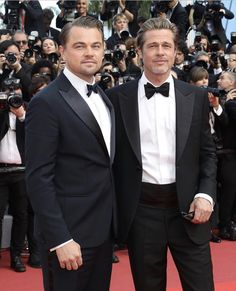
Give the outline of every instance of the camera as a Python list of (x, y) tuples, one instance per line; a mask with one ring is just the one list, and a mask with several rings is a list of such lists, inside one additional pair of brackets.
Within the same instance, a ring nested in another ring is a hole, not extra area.
[(105, 50), (104, 55), (104, 59), (108, 62), (112, 62), (112, 54), (110, 50)]
[(231, 42), (233, 45), (236, 44), (236, 32), (231, 32)]
[(74, 0), (75, 1), (71, 0), (73, 1), (63, 1), (65, 2), (59, 1), (57, 3), (58, 7), (61, 9), (63, 8), (68, 10), (72, 10), (76, 8), (76, 1)]
[(6, 15), (7, 17), (6, 21), (7, 25), (7, 29), (14, 30), (12, 31), (19, 29), (19, 13), (20, 5), (19, 1), (5, 1), (5, 6), (7, 10), (10, 9), (10, 13), (9, 11)]
[(73, 1), (63, 1), (65, 2), (59, 1), (57, 3), (58, 7), (61, 9), (63, 8), (65, 11), (63, 18), (63, 20), (67, 22), (71, 22), (73, 21), (75, 17), (76, 2), (75, 0)]
[(134, 47), (135, 46), (131, 46), (129, 51), (128, 52), (128, 58), (130, 58), (131, 59), (136, 57), (136, 51)]
[(14, 92), (6, 93), (8, 92), (0, 92), (0, 110), (8, 110), (9, 108), (9, 106), (14, 108), (18, 108), (22, 106), (23, 102), (22, 95)]
[(0, 109), (4, 110), (9, 108), (9, 106), (15, 108), (19, 108), (23, 103), (22, 95), (15, 92), (17, 89), (21, 88), (20, 83), (20, 79), (12, 78), (8, 78), (3, 81), (3, 85), (4, 89), (8, 92), (1, 92), (0, 95)]
[(222, 4), (220, 0), (216, 1), (213, 1), (207, 5), (207, 10), (211, 10), (215, 12), (220, 12), (218, 11), (224, 7), (224, 6), (223, 2)]
[(198, 43), (200, 43), (201, 39), (201, 34), (202, 36), (201, 32), (197, 31), (195, 35), (195, 41)]
[(214, 18), (216, 13), (217, 14), (219, 15), (223, 12), (220, 12), (220, 9), (224, 8), (224, 4), (219, 0), (217, 1), (212, 1), (211, 3), (207, 3), (206, 8), (205, 17), (204, 15), (205, 20), (210, 20)]
[(41, 47), (37, 45), (33, 46), (32, 48), (26, 49), (24, 53), (24, 57), (29, 58), (33, 57), (34, 53), (38, 56), (42, 55), (41, 54)]
[(49, 55), (47, 56), (49, 61), (50, 61), (54, 64), (58, 64), (57, 63), (59, 59), (58, 55), (56, 54), (58, 53), (49, 53), (51, 54), (47, 54)]
[(9, 64), (14, 64), (17, 60), (17, 59), (14, 53), (10, 52), (5, 55), (6, 59), (7, 60)]
[(119, 61), (123, 59), (124, 57), (124, 52), (123, 54), (122, 49), (121, 51), (118, 44), (117, 48), (113, 51), (113, 57), (114, 61)]
[(101, 81), (100, 82), (104, 84), (106, 84), (112, 81), (112, 79), (109, 73), (105, 70), (106, 71), (101, 74)]
[(216, 88), (208, 87), (204, 86), (201, 88), (205, 88), (208, 92), (208, 93), (212, 93), (215, 97), (222, 98), (224, 98), (227, 93), (225, 90)]
[(129, 32), (126, 30), (124, 30), (119, 33), (120, 34), (120, 38), (124, 41), (126, 41), (129, 37)]
[(212, 39), (211, 46), (211, 50), (212, 52), (216, 52), (220, 50), (220, 44), (219, 40), (215, 39), (213, 41)]

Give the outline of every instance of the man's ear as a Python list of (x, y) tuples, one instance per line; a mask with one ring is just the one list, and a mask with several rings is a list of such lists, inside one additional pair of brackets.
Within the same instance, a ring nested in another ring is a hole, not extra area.
[(64, 54), (64, 47), (61, 45), (60, 44), (58, 49), (60, 54), (63, 58), (65, 61)]
[(137, 48), (136, 50), (138, 55), (141, 60), (142, 58), (142, 52), (141, 48)]

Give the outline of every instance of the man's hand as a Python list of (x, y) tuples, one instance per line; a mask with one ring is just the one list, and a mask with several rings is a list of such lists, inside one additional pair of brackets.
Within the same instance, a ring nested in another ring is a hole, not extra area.
[(219, 102), (219, 98), (215, 96), (211, 93), (209, 91), (208, 96), (209, 102), (211, 106), (215, 108), (217, 111), (218, 109), (220, 104)]
[(194, 216), (191, 222), (195, 224), (201, 224), (207, 222), (209, 219), (213, 210), (213, 206), (211, 204), (207, 199), (200, 197), (194, 199), (190, 206), (189, 212), (195, 211), (194, 212)]
[(18, 107), (20, 108), (16, 108), (10, 107), (10, 111), (14, 114), (15, 114), (17, 118), (22, 118), (25, 114), (25, 110), (23, 106)]
[(236, 89), (235, 89), (231, 90), (231, 91), (227, 93), (226, 100), (229, 101), (227, 100), (231, 100), (235, 98), (236, 98)]
[(59, 261), (60, 266), (62, 269), (73, 270), (77, 270), (82, 264), (82, 256), (81, 252), (80, 245), (74, 241), (72, 241), (55, 250)]

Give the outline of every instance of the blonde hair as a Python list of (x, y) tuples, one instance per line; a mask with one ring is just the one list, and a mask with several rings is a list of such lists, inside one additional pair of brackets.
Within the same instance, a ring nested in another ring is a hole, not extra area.
[(126, 14), (120, 13), (119, 13), (115, 15), (112, 20), (112, 24), (114, 25), (120, 20), (126, 20), (127, 24), (128, 22), (128, 20), (126, 16), (124, 15)]
[(156, 18), (152, 18), (145, 21), (138, 32), (137, 37), (137, 46), (141, 49), (142, 49), (145, 41), (145, 34), (147, 31), (156, 30), (160, 30), (164, 29), (169, 30), (173, 33), (173, 37), (175, 45), (177, 45), (178, 34), (178, 30), (175, 24), (171, 23), (168, 19), (164, 19), (160, 17)]

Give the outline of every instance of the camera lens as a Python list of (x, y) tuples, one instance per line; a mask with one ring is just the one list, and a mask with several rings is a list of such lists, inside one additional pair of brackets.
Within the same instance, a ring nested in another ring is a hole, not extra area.
[(22, 106), (23, 102), (22, 96), (20, 94), (14, 93), (10, 93), (8, 97), (8, 102), (9, 106), (13, 107), (14, 108), (20, 108), (18, 107)]
[(14, 53), (9, 52), (8, 54), (7, 52), (6, 59), (7, 60), (9, 64), (14, 64), (17, 60), (17, 59)]

